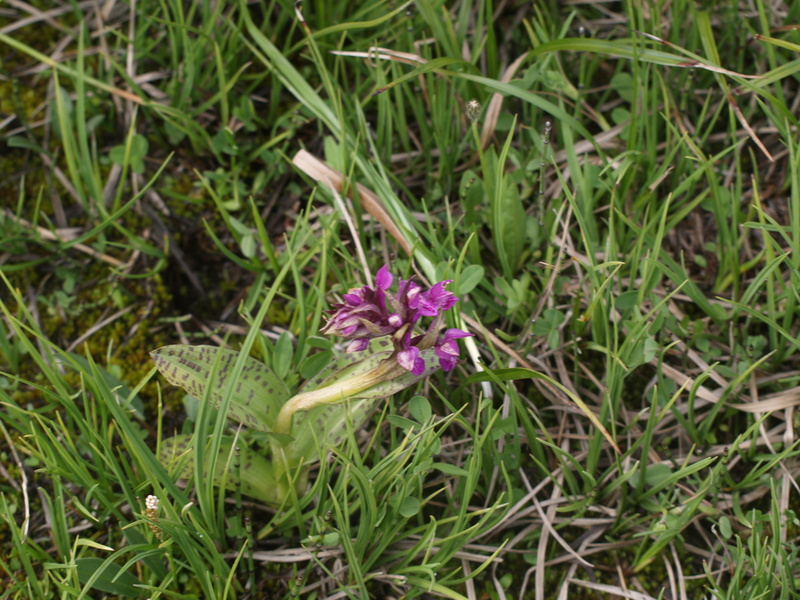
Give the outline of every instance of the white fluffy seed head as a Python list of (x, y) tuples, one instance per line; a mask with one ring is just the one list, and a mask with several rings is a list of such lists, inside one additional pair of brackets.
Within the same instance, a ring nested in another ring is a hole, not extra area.
[(473, 99), (467, 103), (465, 113), (470, 122), (475, 122), (480, 114), (481, 106), (477, 100)]

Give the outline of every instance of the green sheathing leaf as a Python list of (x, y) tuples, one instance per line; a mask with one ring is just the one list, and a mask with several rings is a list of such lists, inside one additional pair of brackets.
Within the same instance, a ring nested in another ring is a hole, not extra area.
[[(378, 400), (388, 397), (426, 378), (439, 369), (438, 360), (431, 348), (420, 353), (427, 367), (422, 374), (415, 376), (409, 372), (361, 392), (336, 404), (316, 407), (308, 411), (297, 412), (292, 429), (294, 440), (283, 449), (291, 464), (307, 464), (320, 459), (320, 453), (326, 451), (326, 446), (336, 446), (340, 444), (349, 430), (357, 429), (365, 422)], [(381, 338), (372, 341), (369, 348), (364, 352), (344, 355), (323, 370), (322, 374), (307, 383), (305, 392), (324, 387), (346, 378), (377, 367), (380, 362), (390, 357), (391, 351), (375, 351), (381, 348), (392, 347), (388, 340)], [(354, 355), (359, 360), (353, 362)]]
[(366, 357), (379, 352), (386, 352), (392, 349), (392, 343), (387, 336), (371, 340), (367, 349), (362, 352), (347, 353), (337, 357), (320, 370), (316, 375), (304, 383), (298, 391), (298, 393), (303, 393), (311, 391), (330, 384), (342, 377), (331, 378), (333, 375), (349, 366), (361, 362)]
[[(274, 476), (272, 464), (262, 455), (239, 443), (240, 450), (239, 463), (239, 478), (242, 494), (265, 502), (272, 505), (280, 505), (282, 500), (279, 496), (277, 483)], [(195, 473), (192, 457), (192, 435), (180, 435), (163, 440), (159, 456), (161, 462), (169, 471), (176, 465), (180, 470), (179, 479), (190, 479)], [(212, 483), (220, 488), (223, 484), (227, 489), (236, 490), (236, 479), (233, 468), (234, 446), (234, 437), (227, 436), (222, 439), (218, 458), (213, 475)], [(208, 468), (202, 476), (207, 479), (211, 476)]]
[(358, 429), (366, 420), (379, 399), (371, 398), (360, 400), (347, 400), (339, 404), (316, 407), (308, 411), (298, 413), (293, 428), (294, 440), (284, 448), (284, 452), (291, 465), (309, 464), (318, 461), (328, 448), (340, 445), (348, 431)]
[[(420, 351), (420, 357), (425, 361), (426, 369), (422, 374), (415, 376), (409, 372), (395, 377), (349, 397), (353, 399), (384, 398), (394, 394), (424, 379), (440, 369), (437, 358), (433, 349)], [(325, 387), (345, 379), (358, 375), (375, 368), (383, 361), (391, 356), (393, 352), (379, 352), (372, 354), (366, 352), (362, 353), (366, 357), (354, 363), (350, 362), (350, 354), (334, 361), (333, 366), (346, 365), (321, 380), (319, 375), (312, 380), (320, 385), (308, 385), (301, 391), (306, 392)], [(329, 372), (326, 368), (325, 373)]]
[[(150, 353), (156, 366), (168, 382), (182, 388), (197, 399), (203, 399), (218, 357), (219, 361), (213, 389), (208, 392), (212, 405), (219, 408), (222, 398), (222, 393), (228, 374), (233, 367), (239, 354), (235, 351), (209, 346), (172, 345), (163, 347)], [(277, 413), (290, 395), (286, 385), (264, 364), (248, 356), (232, 396), (228, 412), (228, 417), (249, 427), (266, 432), (271, 431)]]

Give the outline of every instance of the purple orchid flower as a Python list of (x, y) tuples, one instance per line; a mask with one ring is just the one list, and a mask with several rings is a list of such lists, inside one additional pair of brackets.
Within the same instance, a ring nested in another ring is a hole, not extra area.
[(449, 371), (457, 364), (460, 351), (456, 339), (474, 335), (456, 328), (451, 328), (446, 331), (444, 336), (436, 341), (434, 353), (439, 359), (440, 365), (445, 372)]
[[(296, 412), (327, 404), (335, 404), (386, 383), (405, 382), (405, 388), (428, 371), (432, 372), (431, 365), (426, 365), (424, 351), (433, 349), (433, 355), (438, 358), (439, 367), (446, 371), (453, 369), (459, 362), (458, 339), (474, 335), (459, 329), (448, 329), (443, 336), (437, 335), (444, 320), (443, 313), (453, 307), (458, 300), (452, 293), (446, 290), (449, 280), (438, 282), (425, 292), (415, 281), (398, 279), (397, 294), (389, 291), (395, 281), (386, 265), (377, 272), (375, 287), (365, 286), (351, 289), (343, 297), (343, 302), (335, 304), (328, 314), (328, 320), (321, 332), (325, 334), (337, 335), (350, 340), (346, 352), (359, 352), (368, 348), (370, 340), (390, 335), (395, 351), (375, 366), (354, 373), (327, 386), (295, 395), (282, 406), (275, 420), (275, 432), (290, 434), (293, 416)], [(426, 330), (420, 323), (421, 317), (431, 318)], [(413, 376), (403, 380), (397, 379), (409, 373)]]
[(394, 333), (397, 329), (395, 316), (389, 313), (386, 306), (386, 291), (391, 285), (393, 281), (393, 276), (384, 265), (378, 272), (376, 276), (376, 289), (366, 286), (351, 289), (343, 297), (344, 302), (335, 305), (327, 323), (321, 330), (322, 334), (338, 335), (345, 338), (355, 340), (348, 348), (348, 353), (365, 349), (370, 339)]
[[(386, 265), (376, 273), (376, 285), (374, 289), (369, 286), (351, 289), (343, 298), (344, 302), (334, 305), (326, 324), (320, 331), (325, 334), (336, 335), (352, 340), (347, 348), (347, 352), (358, 352), (366, 349), (371, 339), (391, 335), (395, 348), (394, 358), (401, 367), (416, 376), (422, 374), (426, 367), (420, 351), (433, 346), (441, 368), (448, 372), (458, 363), (459, 349), (456, 340), (473, 335), (459, 329), (448, 329), (443, 338), (437, 338), (436, 333), (442, 321), (441, 314), (455, 305), (458, 300), (453, 293), (445, 290), (451, 279), (436, 283), (428, 291), (423, 291), (420, 285), (411, 280), (399, 279), (396, 294), (388, 292), (394, 281), (394, 277)], [(433, 321), (425, 333), (412, 334), (421, 317), (432, 317)]]

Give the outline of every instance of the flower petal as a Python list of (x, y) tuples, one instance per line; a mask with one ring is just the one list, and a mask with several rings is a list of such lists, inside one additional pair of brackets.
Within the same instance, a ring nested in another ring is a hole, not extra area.
[(444, 337), (445, 341), (467, 337), (474, 337), (474, 334), (455, 328), (451, 328), (446, 331)]
[[(418, 367), (419, 356), (420, 352), (418, 348), (412, 346), (397, 353), (397, 359), (400, 366), (416, 375), (420, 374), (420, 372), (414, 372)], [(424, 370), (424, 361), (422, 361), (422, 370)]]
[(458, 362), (458, 359), (455, 357), (451, 357), (445, 358), (439, 357), (439, 364), (443, 371), (447, 372), (453, 369)]
[(392, 285), (394, 277), (385, 264), (376, 274), (376, 284), (377, 288), (382, 290), (386, 290)]
[(455, 341), (451, 340), (437, 345), (434, 352), (437, 357), (442, 358), (458, 357), (460, 353), (459, 347)]

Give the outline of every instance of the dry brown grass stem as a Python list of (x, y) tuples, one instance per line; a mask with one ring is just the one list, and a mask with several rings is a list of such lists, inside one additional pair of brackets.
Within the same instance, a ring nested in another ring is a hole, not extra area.
[[(42, 238), (48, 241), (65, 243), (69, 244), (70, 241), (78, 237), (79, 231), (74, 228), (57, 229), (53, 231), (35, 225), (15, 215), (7, 209), (3, 209), (3, 213), (5, 217), (20, 226), (34, 232)], [(123, 268), (126, 263), (106, 254), (97, 251), (90, 247), (80, 243), (76, 243), (69, 246), (92, 257), (107, 263), (117, 268)]]
[(625, 589), (619, 586), (571, 578), (568, 582), (576, 585), (608, 594), (616, 598), (623, 598), (633, 600), (657, 600), (656, 598), (645, 593), (637, 591)]
[[(494, 134), (498, 120), (500, 116), (504, 95), (496, 92), (492, 96), (488, 104), (484, 118), (481, 136), (481, 147), (486, 148)], [(521, 55), (505, 69), (500, 80), (503, 83), (509, 83), (524, 62), (528, 54), (527, 52)]]
[(350, 233), (362, 270), (366, 285), (373, 286), (371, 269), (370, 270), (360, 237), (358, 233), (352, 213), (345, 204), (335, 185), (330, 180), (326, 178), (325, 183), (330, 189), (339, 213), (346, 224)]
[(135, 304), (130, 304), (130, 305), (99, 321), (90, 327), (80, 336), (72, 342), (69, 345), (65, 350), (67, 352), (71, 352), (82, 343), (104, 327), (112, 323), (126, 314), (140, 307)]
[(30, 16), (17, 19), (0, 29), (0, 34), (7, 34), (30, 25), (44, 21), (49, 25), (68, 34), (68, 29), (64, 26), (55, 18), (62, 15), (72, 12), (76, 7), (80, 10), (90, 9), (97, 4), (96, 0), (84, 0), (75, 6), (68, 3), (58, 7), (45, 11), (41, 11), (30, 4), (19, 0), (6, 0), (6, 4), (22, 12), (29, 14)]
[[(366, 52), (362, 51), (330, 51), (331, 54), (342, 56), (362, 58), (366, 59), (368, 62), (374, 60), (385, 60), (415, 66), (420, 66), (428, 63), (427, 59), (417, 54), (397, 51), (391, 49), (379, 47), (370, 47)], [(375, 64), (370, 63), (372, 67)]]
[[(358, 182), (356, 188), (363, 208), (385, 228), (409, 256), (414, 255), (411, 245), (384, 207), (382, 202), (376, 194)], [(299, 150), (292, 160), (294, 165), (314, 180), (321, 183), (332, 184), (338, 193), (342, 193), (345, 187), (345, 176), (305, 150)]]

